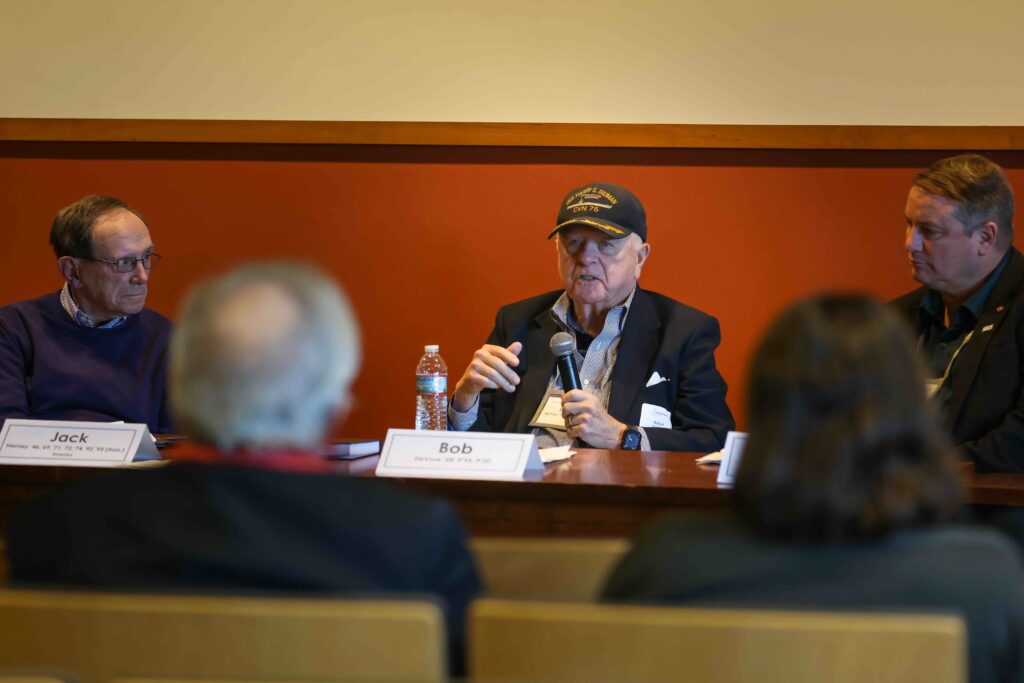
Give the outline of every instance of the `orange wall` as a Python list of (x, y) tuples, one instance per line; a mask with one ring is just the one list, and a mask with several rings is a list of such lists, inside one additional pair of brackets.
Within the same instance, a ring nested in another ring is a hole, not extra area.
[[(283, 257), (306, 260), (324, 267), (342, 282), (358, 310), (366, 343), (363, 371), (356, 386), (356, 406), (343, 434), (382, 436), (388, 427), (412, 425), (414, 366), (424, 343), (440, 343), (453, 386), (473, 351), (486, 338), (498, 305), (558, 287), (553, 246), (545, 240), (564, 192), (572, 186), (599, 179), (629, 186), (646, 205), (653, 252), (641, 283), (718, 316), (724, 335), (717, 361), (730, 387), (728, 400), (742, 423), (746, 360), (759, 333), (776, 312), (796, 298), (823, 288), (859, 289), (888, 299), (913, 287), (903, 255), (903, 206), (912, 174), (942, 153), (539, 149), (40, 143), (1, 143), (0, 148), (0, 204), (6, 248), (0, 266), (0, 305), (55, 290), (61, 285), (46, 238), (55, 210), (90, 192), (111, 194), (129, 201), (146, 215), (163, 262), (153, 276), (149, 304), (172, 319), (189, 284), (248, 260)], [(1013, 184), (1024, 188), (1024, 154), (995, 155), (1009, 170)]]

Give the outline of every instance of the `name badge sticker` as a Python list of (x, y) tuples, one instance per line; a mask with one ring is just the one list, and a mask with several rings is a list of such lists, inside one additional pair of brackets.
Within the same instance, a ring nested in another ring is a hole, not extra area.
[(532, 419), (529, 423), (530, 427), (548, 428), (563, 431), (567, 429), (562, 413), (562, 405), (561, 394), (555, 393), (549, 393), (541, 403)]
[(666, 409), (661, 406), (653, 404), (643, 403), (641, 407), (641, 414), (639, 424), (640, 427), (664, 428), (672, 428), (671, 413)]
[(129, 464), (137, 454), (140, 460), (159, 460), (159, 455), (147, 426), (143, 424), (19, 419), (7, 419), (0, 433), (0, 464), (77, 466), (82, 467), (113, 467)]
[(533, 434), (518, 434), (389, 429), (376, 470), (377, 476), (458, 479), (482, 479), (521, 480), (526, 472), (543, 471), (543, 467)]

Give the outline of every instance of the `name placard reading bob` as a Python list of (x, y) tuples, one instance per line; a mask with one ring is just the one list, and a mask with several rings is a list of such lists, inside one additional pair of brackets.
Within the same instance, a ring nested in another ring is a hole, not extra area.
[(525, 472), (542, 471), (543, 467), (533, 435), (477, 432), (466, 432), (389, 429), (376, 470), (377, 476), (460, 479), (489, 479), (512, 480), (523, 479)]
[(137, 454), (144, 459), (160, 459), (146, 424), (8, 419), (0, 433), (0, 464), (77, 466), (82, 467), (113, 467), (130, 463)]

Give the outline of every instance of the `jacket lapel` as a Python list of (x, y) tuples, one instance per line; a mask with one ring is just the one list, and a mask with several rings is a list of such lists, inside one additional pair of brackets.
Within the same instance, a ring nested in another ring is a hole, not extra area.
[[(546, 390), (555, 367), (555, 359), (550, 350), (549, 344), (551, 336), (558, 332), (559, 328), (551, 315), (550, 308), (546, 308), (535, 317), (526, 340), (526, 366), (520, 369), (522, 381), (516, 392), (513, 414), (509, 423), (515, 432), (522, 433), (529, 431), (528, 425)], [(532, 368), (533, 372), (526, 372), (527, 368)]]
[(627, 422), (632, 414), (655, 361), (655, 348), (658, 342), (656, 331), (661, 325), (654, 306), (644, 290), (637, 288), (630, 309), (627, 314), (626, 322), (618, 348), (616, 360), (611, 379), (612, 385), (608, 408), (611, 415), (620, 421)]
[(1008, 312), (1013, 298), (1019, 287), (1024, 270), (1024, 257), (1014, 248), (1009, 262), (985, 305), (985, 309), (979, 317), (970, 341), (964, 345), (956, 359), (956, 369), (951, 375), (950, 404), (947, 416), (947, 426), (951, 432), (956, 423), (965, 401), (977, 374), (978, 368), (990, 342)]

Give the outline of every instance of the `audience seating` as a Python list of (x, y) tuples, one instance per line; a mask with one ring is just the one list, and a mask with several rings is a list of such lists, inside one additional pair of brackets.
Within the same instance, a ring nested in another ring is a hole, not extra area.
[(964, 683), (967, 669), (965, 628), (960, 617), (941, 615), (854, 614), (681, 608), (509, 601), (488, 599), (475, 602), (471, 611), (469, 637), (469, 673), (474, 683), (600, 682), (773, 683)]
[[(479, 683), (600, 682), (626, 681), (708, 683), (862, 683), (964, 683), (966, 679), (966, 637), (963, 622), (953, 615), (863, 614), (588, 604), (628, 545), (624, 540), (480, 539), (471, 542), (492, 597), (474, 602), (469, 621), (469, 680)], [(266, 680), (314, 683), (341, 681), (434, 683), (447, 680), (444, 620), (436, 604), (425, 601), (15, 590), (0, 590), (0, 673), (0, 683), (46, 683), (67, 680), (90, 683), (194, 683)]]
[(471, 544), (488, 596), (496, 598), (546, 600), (591, 601), (596, 599), (609, 573), (630, 546), (626, 539), (602, 539), (492, 538), (482, 537), (472, 539)]
[(106, 683), (116, 678), (300, 680), (306, 682), (355, 680), (369, 682), (401, 681), (431, 683), (447, 679), (444, 619), (438, 606), (428, 601), (350, 600), (327, 598), (296, 598), (108, 593), (20, 590), (0, 590), (0, 671), (42, 671), (66, 674), (82, 683)]

